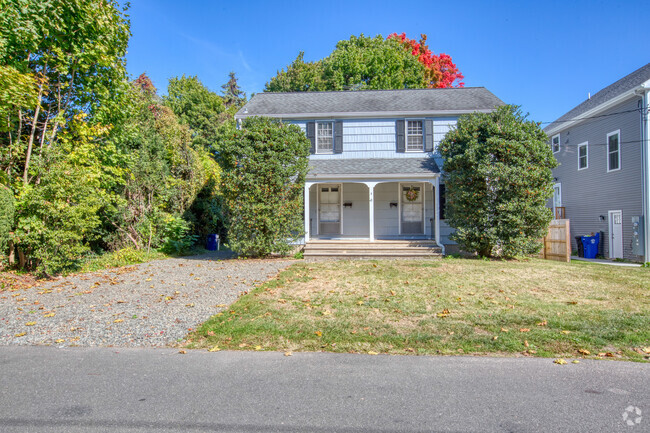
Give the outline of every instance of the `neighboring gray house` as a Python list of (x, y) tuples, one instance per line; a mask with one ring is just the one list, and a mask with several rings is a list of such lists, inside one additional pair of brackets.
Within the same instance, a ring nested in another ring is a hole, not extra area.
[(650, 261), (649, 228), (650, 205), (649, 201), (650, 181), (649, 173), (650, 161), (650, 151), (648, 139), (649, 119), (650, 63), (595, 94), (545, 128), (554, 154), (560, 164), (554, 171), (555, 183), (553, 208), (564, 208), (566, 218), (570, 219), (573, 248), (577, 248), (574, 236), (603, 231), (603, 254), (609, 258), (623, 258), (646, 262)]
[(449, 227), (440, 219), (440, 172), (441, 160), (437, 152), (437, 145), (461, 114), (490, 111), (504, 103), (485, 88), (451, 88), (447, 89), (423, 89), (282, 93), (258, 93), (234, 117), (239, 121), (250, 116), (268, 116), (301, 126), (312, 143), (312, 152), (305, 190), (305, 240), (321, 239), (336, 240), (362, 239), (369, 243), (378, 240), (433, 239), (437, 245), (448, 242)]

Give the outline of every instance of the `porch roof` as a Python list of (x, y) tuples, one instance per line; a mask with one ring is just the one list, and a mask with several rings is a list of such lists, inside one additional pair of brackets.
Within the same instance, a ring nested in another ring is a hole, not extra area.
[(368, 175), (369, 177), (400, 176), (409, 176), (418, 175), (422, 177), (430, 177), (441, 172), (434, 159), (430, 157), (424, 158), (382, 158), (360, 159), (343, 159), (309, 160), (310, 170), (306, 178), (312, 180), (331, 177), (358, 177), (361, 175)]

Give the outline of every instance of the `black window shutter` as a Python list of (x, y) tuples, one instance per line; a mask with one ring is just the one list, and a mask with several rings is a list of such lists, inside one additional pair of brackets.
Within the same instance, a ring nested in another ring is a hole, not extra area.
[(433, 152), (433, 122), (430, 118), (423, 121), (424, 137), (424, 152)]
[(334, 153), (339, 154), (343, 152), (343, 121), (335, 121), (334, 124)]
[(405, 153), (405, 120), (396, 120), (396, 152), (401, 153)]
[(439, 198), (440, 214), (439, 216), (441, 220), (446, 218), (445, 214), (446, 210), (446, 195), (445, 186), (446, 185), (443, 184), (439, 185), (440, 190), (439, 191)]
[(306, 134), (311, 143), (311, 153), (314, 154), (316, 153), (315, 144), (315, 122), (307, 122), (306, 127)]

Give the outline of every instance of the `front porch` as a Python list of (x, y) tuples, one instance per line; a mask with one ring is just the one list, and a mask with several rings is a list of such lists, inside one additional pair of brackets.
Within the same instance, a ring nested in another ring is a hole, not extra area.
[(343, 249), (352, 244), (357, 245), (352, 250), (357, 249), (368, 251), (370, 244), (382, 242), (374, 249), (390, 248), (390, 241), (403, 241), (393, 246), (412, 248), (415, 243), (406, 241), (427, 241), (426, 248), (434, 246), (442, 252), (440, 241), (439, 188), (439, 177), (436, 175), (431, 178), (368, 180), (333, 179), (305, 182), (305, 244), (312, 246), (305, 251), (319, 248), (325, 244), (330, 249), (336, 246)]

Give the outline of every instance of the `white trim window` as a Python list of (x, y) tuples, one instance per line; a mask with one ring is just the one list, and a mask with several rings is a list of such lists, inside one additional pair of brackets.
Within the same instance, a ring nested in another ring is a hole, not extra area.
[(334, 151), (334, 140), (333, 133), (334, 131), (333, 122), (316, 122), (316, 154), (332, 154)]
[(607, 172), (619, 170), (621, 167), (620, 135), (620, 130), (617, 130), (608, 134), (607, 135)]
[(408, 120), (406, 130), (406, 152), (422, 152), (424, 149), (423, 124), (422, 120)]
[(553, 136), (551, 141), (552, 151), (554, 153), (556, 153), (560, 151), (560, 134), (556, 134), (558, 135)]
[(588, 168), (588, 142), (585, 142), (578, 145), (578, 170), (583, 170), (587, 168)]

